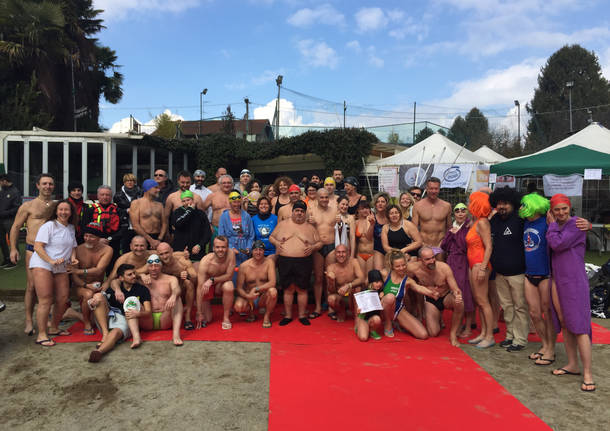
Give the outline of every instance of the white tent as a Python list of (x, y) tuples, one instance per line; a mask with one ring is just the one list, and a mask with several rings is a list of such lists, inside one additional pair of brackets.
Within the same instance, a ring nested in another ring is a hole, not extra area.
[(366, 165), (365, 173), (369, 175), (377, 174), (379, 166), (396, 166), (421, 163), (424, 167), (431, 163), (436, 164), (470, 163), (474, 164), (483, 163), (487, 163), (485, 158), (466, 149), (455, 143), (441, 134), (435, 133), (417, 144), (401, 152), (390, 157), (380, 159)]
[(491, 164), (496, 163), (507, 161), (508, 159), (485, 145), (484, 145), (477, 149), (474, 153), (484, 158), (487, 162)]
[(594, 122), (580, 131), (557, 143), (537, 152), (536, 154), (552, 151), (569, 145), (577, 145), (596, 151), (610, 154), (610, 131), (598, 123)]

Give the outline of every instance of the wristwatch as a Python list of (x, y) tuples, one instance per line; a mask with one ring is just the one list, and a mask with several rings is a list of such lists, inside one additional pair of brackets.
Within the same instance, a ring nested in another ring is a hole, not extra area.
[(208, 279), (210, 279), (212, 283), (214, 283), (215, 279), (213, 276)]

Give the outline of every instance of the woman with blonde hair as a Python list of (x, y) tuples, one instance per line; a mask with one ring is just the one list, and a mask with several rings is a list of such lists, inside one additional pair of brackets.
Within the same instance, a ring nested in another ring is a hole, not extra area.
[(399, 197), (399, 205), (402, 215), (405, 220), (411, 221), (413, 205), (416, 203), (412, 195), (408, 192), (402, 192)]

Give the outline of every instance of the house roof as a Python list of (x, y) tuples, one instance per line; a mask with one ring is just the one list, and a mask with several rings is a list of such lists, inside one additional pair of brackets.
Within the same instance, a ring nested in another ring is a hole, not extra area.
[[(201, 122), (201, 135), (218, 133), (222, 133), (223, 121), (219, 120), (205, 120)], [(248, 121), (249, 124), (250, 134), (256, 134), (254, 135), (265, 134), (265, 128), (271, 125), (268, 119), (253, 119)], [(184, 136), (194, 136), (199, 134), (200, 121), (182, 121), (180, 124), (181, 129)], [(234, 122), (235, 131), (245, 133), (246, 131), (246, 120), (235, 119)]]

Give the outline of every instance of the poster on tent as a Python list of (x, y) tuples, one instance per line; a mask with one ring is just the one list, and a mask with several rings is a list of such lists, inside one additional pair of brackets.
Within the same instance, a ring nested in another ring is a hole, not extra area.
[(438, 178), (441, 180), (441, 188), (460, 188), (467, 189), (469, 184), (473, 168), (473, 164), (435, 164), (431, 175)]
[(505, 187), (516, 188), (516, 180), (515, 176), (510, 176), (504, 175), (506, 176), (498, 176), (497, 175), (494, 189)]
[(390, 196), (397, 197), (399, 193), (399, 176), (397, 167), (380, 167), (378, 173), (378, 182), (379, 190), (388, 193)]
[(583, 178), (580, 174), (575, 174), (567, 176), (562, 176), (551, 174), (547, 174), (543, 176), (544, 196), (553, 196), (554, 194), (561, 193), (567, 196), (582, 196)]
[(421, 187), (425, 182), (426, 179), (430, 176), (434, 168), (434, 164), (428, 165), (423, 164), (420, 166), (417, 164), (413, 164), (409, 165), (401, 165), (399, 168), (399, 186), (400, 190), (407, 190), (411, 187), (416, 185)]
[(472, 189), (476, 191), (484, 187), (488, 187), (489, 185), (490, 169), (489, 165), (483, 164), (478, 164), (475, 170), (474, 181)]

